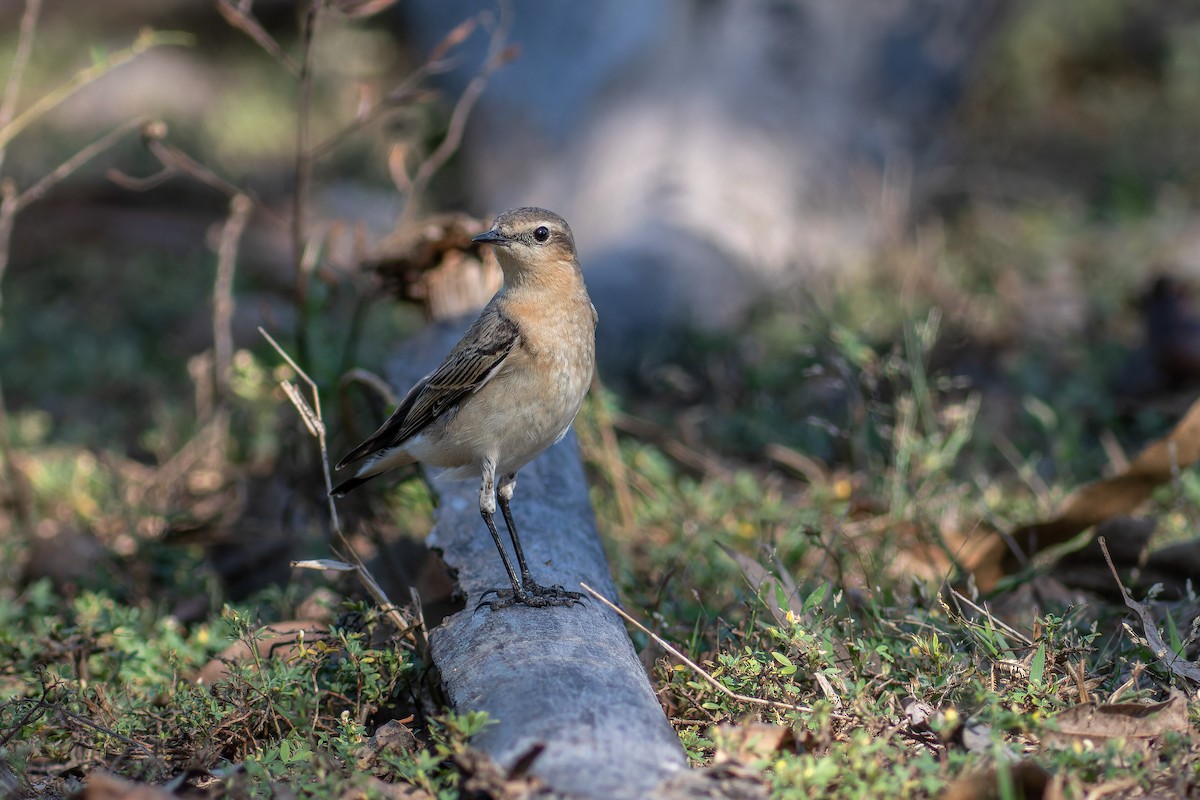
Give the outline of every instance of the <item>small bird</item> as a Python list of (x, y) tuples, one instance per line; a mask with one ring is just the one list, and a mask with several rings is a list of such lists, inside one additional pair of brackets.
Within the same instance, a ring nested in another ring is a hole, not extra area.
[[(337, 464), (337, 469), (362, 461), (354, 475), (331, 490), (332, 496), (341, 496), (384, 471), (416, 462), (443, 468), (453, 478), (481, 477), (479, 508), (511, 581), (512, 589), (494, 589), (497, 600), (479, 604), (495, 609), (517, 604), (538, 607), (572, 605), (583, 596), (559, 586), (544, 587), (533, 581), (510, 510), (518, 470), (567, 434), (592, 380), (595, 367), (595, 331), (598, 317), (585, 287), (571, 230), (564, 219), (547, 210), (526, 207), (500, 214), (490, 229), (472, 240), (495, 246), (504, 283), (444, 362), (409, 391), (385, 423)], [(516, 556), (519, 575), (505, 549), (494, 520), (497, 496)]]

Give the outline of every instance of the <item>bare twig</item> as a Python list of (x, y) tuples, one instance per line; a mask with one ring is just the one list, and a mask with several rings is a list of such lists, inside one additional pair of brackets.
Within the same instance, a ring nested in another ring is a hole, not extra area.
[(324, 0), (310, 0), (302, 28), (302, 52), (300, 64), (298, 104), (296, 122), (296, 142), (292, 217), (291, 226), (295, 279), (294, 300), (297, 317), (296, 340), (300, 362), (306, 363), (308, 358), (308, 287), (311, 271), (306, 268), (306, 250), (309, 244), (306, 226), (307, 202), (313, 167), (313, 161), (309, 151), (311, 124), (312, 66), (312, 45)]
[(382, 398), (387, 405), (394, 406), (397, 402), (397, 398), (391, 386), (382, 378), (378, 375), (362, 368), (355, 368), (344, 373), (339, 380), (339, 389), (343, 390), (355, 383), (360, 383), (367, 386)]
[[(333, 529), (344, 551), (338, 554), (350, 562), (344, 568), (354, 570), (368, 592), (384, 610), (400, 633), (410, 633), (413, 626), (387, 597), (385, 593), (346, 538), (341, 527), (335, 501), (331, 495), (332, 485), (326, 437), (326, 429), (322, 417), (319, 391), (316, 384), (275, 339), (260, 326), (259, 332), (307, 385), (312, 392), (312, 406), (308, 404), (290, 382), (285, 381), (281, 384), (309, 430), (318, 440), (327, 498)], [(293, 566), (340, 569), (338, 562), (318, 561), (314, 562), (293, 562)]]
[(130, 177), (116, 170), (110, 170), (107, 177), (123, 187), (136, 191), (149, 189), (178, 174), (184, 174), (213, 189), (230, 197), (243, 192), (238, 187), (217, 175), (209, 168), (192, 158), (181, 150), (165, 142), (168, 131), (166, 124), (160, 121), (150, 121), (141, 126), (141, 134), (147, 148), (163, 166), (163, 171), (142, 179)]
[(117, 739), (143, 751), (157, 764), (161, 764), (154, 750), (149, 746), (132, 738), (117, 732), (70, 710), (58, 703), (52, 703), (51, 707), (66, 718), (99, 732)]
[(176, 176), (188, 177), (232, 199), (240, 194), (245, 195), (270, 223), (280, 227), (286, 227), (286, 220), (261, 201), (253, 190), (235, 185), (177, 147), (165, 141), (168, 131), (167, 126), (162, 121), (148, 121), (141, 125), (140, 130), (145, 146), (163, 167), (160, 171), (143, 178), (137, 178), (111, 168), (107, 173), (107, 178), (122, 187), (134, 191), (145, 191), (153, 188)]
[(10, 122), (0, 127), (0, 149), (4, 147), (23, 130), (77, 91), (117, 68), (131, 61), (150, 49), (166, 45), (190, 45), (193, 40), (190, 34), (180, 32), (143, 30), (132, 45), (109, 56), (103, 60), (79, 71), (68, 81), (43, 95)]
[[(26, 0), (25, 11), (21, 19), (17, 46), (3, 96), (0, 100), (0, 130), (4, 129), (12, 122), (21, 89), (24, 71), (29, 59), (42, 3), (41, 0)], [(0, 168), (2, 168), (6, 151), (5, 145), (0, 144)]]
[[(6, 129), (12, 122), (21, 89), (24, 71), (29, 59), (41, 7), (41, 0), (26, 0), (25, 10), (20, 23), (18, 41), (11, 68), (0, 103), (0, 130)], [(9, 423), (2, 387), (0, 385), (0, 457), (8, 483), (12, 487), (15, 518), (26, 531), (33, 523), (33, 504), (31, 494), (22, 474), (16, 468), (9, 432)], [(16, 185), (11, 179), (0, 179), (0, 312), (2, 312), (3, 282), (8, 263), (12, 230), (17, 212), (18, 194)], [(6, 145), (0, 141), (0, 168), (2, 168), (6, 152)], [(2, 313), (0, 313), (0, 328), (2, 328)]]
[[(2, 289), (4, 277), (8, 264), (12, 230), (14, 225), (19, 197), (18, 191), (15, 183), (12, 179), (5, 178), (0, 180), (0, 313), (3, 307), (3, 294)], [(2, 312), (0, 314), (0, 328), (2, 328)]]
[(138, 117), (124, 123), (80, 150), (21, 193), (17, 201), (17, 213), (34, 203), (43, 198), (48, 191), (98, 155), (109, 149), (130, 133), (146, 124), (146, 118)]
[(994, 617), (987, 607), (981, 607), (967, 598), (956, 589), (951, 588), (951, 594), (955, 597), (956, 601), (965, 604), (978, 613), (985, 615), (989, 621), (993, 626), (1004, 630), (1027, 646), (1031, 646), (1033, 644), (1032, 640), (1004, 622)]
[[(730, 698), (738, 702), (809, 714), (815, 711), (811, 706), (790, 703), (755, 697), (737, 693), (727, 687), (672, 645), (639, 622), (586, 583), (579, 584), (591, 595), (649, 637), (665, 650), (677, 658), (712, 686)], [(843, 720), (853, 720), (851, 716), (835, 712), (828, 712), (832, 718)]]
[(493, 30), (485, 60), (478, 73), (468, 84), (458, 99), (452, 111), (445, 136), (434, 150), (419, 166), (411, 181), (412, 188), (406, 200), (400, 220), (401, 224), (411, 217), (430, 180), (457, 151), (460, 146), (468, 117), (495, 72), (514, 57), (516, 51), (506, 44), (512, 21), (511, 2), (501, 2), (499, 20)]
[(232, 322), (235, 306), (233, 295), (233, 282), (238, 248), (240, 240), (255, 204), (244, 194), (238, 193), (230, 201), (230, 212), (222, 231), (218, 251), (218, 257), (213, 299), (214, 368), (214, 389), (217, 400), (222, 402), (229, 401), (229, 385), (232, 369), (233, 343)]
[(432, 51), (428, 60), (412, 72), (397, 86), (372, 105), (359, 114), (356, 119), (311, 149), (310, 156), (314, 161), (329, 153), (349, 137), (373, 123), (389, 110), (418, 97), (417, 89), (429, 77), (446, 72), (455, 66), (455, 60), (446, 57), (448, 52), (463, 42), (479, 23), (479, 16), (469, 19), (455, 27)]
[(264, 50), (277, 60), (296, 78), (300, 77), (301, 69), (292, 57), (287, 54), (279, 44), (248, 11), (228, 0), (217, 0), (217, 9), (224, 19), (232, 26), (240, 30), (252, 39)]

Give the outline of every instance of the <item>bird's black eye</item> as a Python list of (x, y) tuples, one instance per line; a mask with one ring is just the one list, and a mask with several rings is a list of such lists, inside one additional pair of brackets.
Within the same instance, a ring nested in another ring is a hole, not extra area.
[(537, 242), (542, 243), (546, 242), (550, 236), (550, 232), (548, 228), (544, 226), (539, 226), (534, 232), (534, 238)]

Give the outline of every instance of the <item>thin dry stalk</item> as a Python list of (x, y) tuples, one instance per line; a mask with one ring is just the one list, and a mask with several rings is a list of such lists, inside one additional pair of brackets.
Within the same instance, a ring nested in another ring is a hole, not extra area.
[[(32, 493), (24, 476), (16, 467), (11, 440), (8, 433), (10, 428), (2, 386), (0, 384), (0, 456), (8, 482), (12, 489), (16, 520), (27, 530), (34, 521), (34, 509)], [(12, 232), (17, 210), (18, 195), (15, 183), (10, 179), (2, 179), (0, 183), (0, 311), (2, 311), (4, 273), (7, 267)], [(2, 314), (0, 314), (0, 329), (2, 329)]]
[(343, 391), (353, 384), (358, 383), (367, 386), (382, 398), (387, 405), (393, 406), (397, 404), (397, 398), (391, 386), (381, 377), (367, 370), (360, 368), (355, 368), (342, 374), (338, 384), (339, 390)]
[[(699, 676), (727, 697), (738, 702), (789, 711), (812, 714), (815, 710), (810, 706), (795, 704), (744, 695), (731, 690), (668, 642), (643, 625), (586, 583), (579, 584), (592, 596), (649, 637), (665, 650), (677, 658)], [(853, 720), (852, 716), (830, 711), (831, 718), (842, 720)]]
[[(25, 10), (20, 22), (17, 46), (3, 96), (0, 100), (0, 129), (6, 128), (13, 120), (22, 85), (24, 71), (31, 55), (33, 42), (42, 4), (41, 0), (26, 0)], [(0, 144), (0, 169), (3, 165), (6, 148)]]
[[(312, 393), (312, 405), (308, 403), (290, 382), (284, 381), (282, 385), (289, 399), (297, 410), (309, 431), (314, 435), (318, 442), (332, 527), (344, 552), (337, 554), (349, 562), (348, 567), (354, 570), (367, 591), (385, 612), (398, 631), (411, 635), (413, 625), (391, 602), (346, 538), (342, 529), (335, 501), (331, 494), (332, 486), (325, 427), (322, 414), (318, 387), (308, 375), (265, 329), (259, 326), (258, 331), (306, 384)], [(338, 568), (329, 562), (293, 562), (293, 566), (306, 566), (310, 563), (320, 563), (322, 568)]]
[(400, 225), (410, 219), (430, 180), (459, 149), (469, 116), (493, 74), (514, 57), (515, 51), (507, 45), (508, 34), (512, 23), (512, 13), (511, 2), (501, 2), (499, 20), (492, 33), (486, 58), (478, 74), (469, 82), (453, 108), (445, 136), (434, 150), (419, 166), (411, 182), (411, 188), (400, 218)]
[(311, 0), (306, 13), (302, 30), (302, 53), (300, 63), (298, 105), (296, 123), (296, 142), (293, 201), (291, 228), (295, 276), (294, 299), (297, 316), (296, 341), (301, 361), (308, 362), (308, 285), (311, 271), (306, 268), (306, 252), (308, 241), (306, 226), (307, 202), (314, 164), (309, 151), (311, 128), (312, 64), (312, 46), (323, 0)]
[[(27, 0), (20, 24), (17, 46), (3, 96), (0, 100), (0, 129), (6, 129), (12, 122), (21, 90), (24, 71), (30, 57), (42, 0)], [(13, 489), (15, 519), (25, 530), (33, 523), (33, 503), (31, 493), (23, 475), (16, 468), (11, 441), (8, 434), (9, 424), (2, 386), (0, 384), (0, 457), (8, 483)], [(10, 180), (2, 180), (0, 184), (0, 311), (2, 311), (4, 274), (7, 267), (12, 230), (17, 211), (18, 197), (17, 186)], [(0, 142), (0, 168), (2, 168), (6, 152), (6, 146)], [(0, 328), (2, 328), (2, 314), (0, 314)]]
[(621, 456), (612, 416), (605, 402), (603, 385), (597, 372), (593, 376), (592, 388), (602, 449), (602, 456), (616, 499), (622, 527), (627, 530), (633, 527), (635, 518), (634, 505), (628, 472)]
[(233, 293), (233, 283), (239, 243), (255, 204), (247, 196), (240, 193), (234, 196), (230, 203), (230, 212), (222, 231), (218, 251), (218, 258), (213, 298), (214, 368), (215, 372), (214, 391), (216, 400), (226, 403), (229, 399), (229, 387), (232, 370), (233, 344), (232, 321), (235, 308)]
[(244, 33), (285, 67), (295, 78), (299, 78), (301, 74), (300, 66), (286, 52), (272, 36), (265, 30), (254, 16), (249, 13), (250, 2), (239, 6), (228, 0), (218, 0), (217, 9), (228, 24)]
[(43, 198), (52, 188), (75, 172), (95, 157), (113, 147), (127, 135), (145, 125), (148, 121), (143, 116), (127, 121), (83, 148), (21, 193), (17, 200), (16, 211), (20, 212), (33, 203)]
[(369, 126), (389, 110), (417, 98), (417, 88), (429, 77), (447, 72), (455, 65), (455, 61), (447, 57), (448, 53), (464, 41), (479, 23), (479, 17), (472, 17), (456, 27), (435, 47), (427, 61), (411, 73), (397, 86), (376, 102), (359, 113), (355, 120), (312, 148), (310, 156), (314, 161), (329, 153), (352, 135)]
[(0, 328), (2, 328), (3, 293), (2, 289), (5, 273), (8, 265), (11, 237), (17, 211), (17, 206), (19, 199), (19, 195), (15, 182), (11, 179), (5, 178), (0, 180)]
[(985, 615), (993, 627), (999, 628), (1005, 631), (1025, 645), (1030, 647), (1033, 643), (1032, 640), (1012, 627), (1000, 620), (994, 617), (990, 611), (986, 606), (982, 607), (973, 602), (963, 595), (956, 589), (950, 589), (952, 595), (958, 602), (966, 605), (978, 613)]
[(0, 148), (6, 147), (8, 143), (26, 128), (76, 92), (115, 69), (128, 63), (149, 50), (160, 46), (171, 45), (190, 45), (193, 38), (188, 34), (178, 32), (145, 30), (139, 35), (133, 44), (78, 72), (64, 83), (43, 95), (8, 123), (0, 127)]

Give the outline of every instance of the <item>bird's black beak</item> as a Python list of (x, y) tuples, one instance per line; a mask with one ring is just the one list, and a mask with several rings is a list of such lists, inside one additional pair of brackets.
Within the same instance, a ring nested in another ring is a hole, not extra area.
[(500, 245), (506, 245), (512, 241), (494, 228), (472, 238), (472, 242)]

